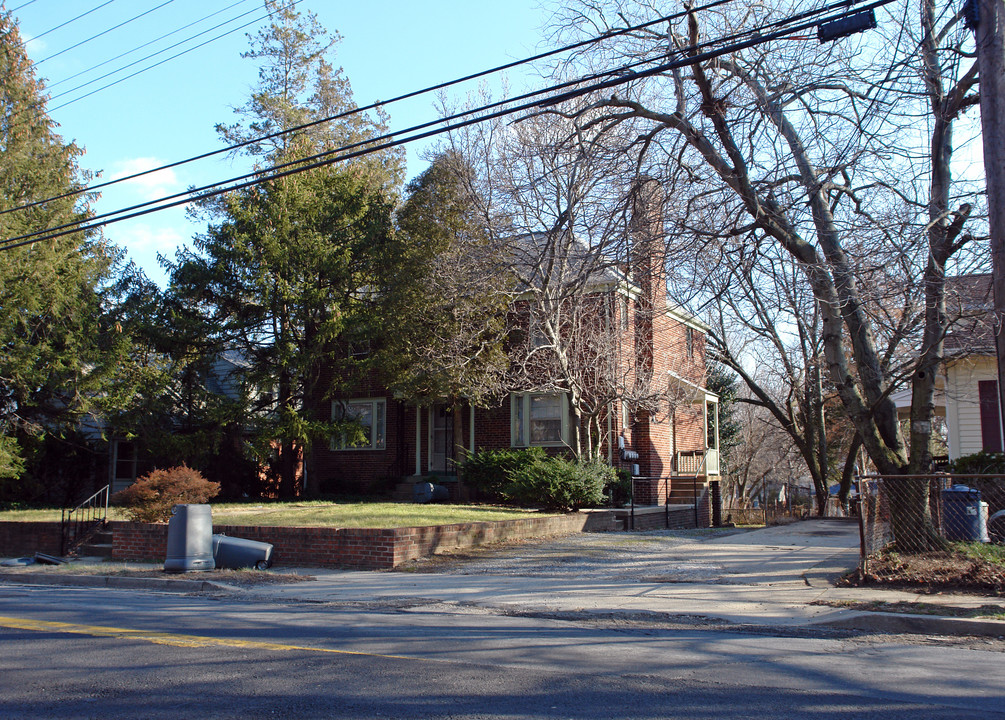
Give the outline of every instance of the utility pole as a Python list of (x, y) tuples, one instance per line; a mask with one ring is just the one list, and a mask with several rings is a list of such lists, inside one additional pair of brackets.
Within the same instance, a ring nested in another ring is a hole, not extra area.
[[(989, 213), (990, 243), (992, 259), (995, 332), (1001, 429), (1005, 430), (1005, 230), (1005, 90), (1005, 0), (968, 0), (968, 22), (974, 27), (978, 60), (980, 104), (985, 173)], [(973, 18), (973, 5), (978, 10)]]

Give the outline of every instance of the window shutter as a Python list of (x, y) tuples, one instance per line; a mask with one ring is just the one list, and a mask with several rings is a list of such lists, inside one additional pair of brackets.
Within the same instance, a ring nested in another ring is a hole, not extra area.
[(1002, 452), (1002, 444), (997, 381), (978, 381), (982, 444), (982, 449), (987, 452)]

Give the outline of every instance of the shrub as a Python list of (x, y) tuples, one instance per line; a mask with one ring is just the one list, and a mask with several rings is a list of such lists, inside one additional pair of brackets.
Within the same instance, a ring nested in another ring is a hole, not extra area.
[(598, 462), (582, 463), (559, 458), (546, 457), (521, 467), (514, 472), (505, 492), (510, 499), (520, 505), (540, 507), (545, 510), (574, 510), (584, 507), (601, 505), (604, 500), (604, 487), (616, 477), (615, 469)]
[(982, 474), (1005, 473), (1005, 454), (1001, 453), (987, 452), (980, 452), (960, 457), (951, 463), (950, 469), (952, 473), (961, 474)]
[(547, 460), (546, 452), (540, 447), (526, 449), (513, 449), (483, 450), (467, 454), (461, 465), (461, 470), (464, 481), (468, 486), (475, 489), (487, 499), (507, 501), (507, 488), (512, 482), (515, 473), (535, 463)]
[(608, 482), (605, 489), (607, 495), (610, 503), (614, 507), (622, 507), (630, 502), (632, 494), (632, 477), (630, 472), (620, 468)]
[(171, 468), (155, 470), (139, 479), (132, 485), (114, 495), (112, 501), (125, 507), (125, 513), (131, 520), (139, 522), (164, 522), (170, 518), (174, 506), (178, 504), (193, 504), (204, 503), (218, 494), (220, 490), (220, 484), (206, 480), (199, 472), (184, 465)]

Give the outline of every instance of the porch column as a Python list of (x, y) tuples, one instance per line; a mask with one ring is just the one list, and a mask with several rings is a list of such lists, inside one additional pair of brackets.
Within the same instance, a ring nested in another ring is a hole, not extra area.
[(421, 465), (421, 422), (422, 408), (418, 403), (416, 406), (416, 416), (415, 453), (415, 476), (421, 476), (422, 472)]
[(720, 449), (719, 420), (719, 403), (715, 401), (714, 406), (714, 436), (715, 446), (718, 451)]
[(475, 452), (475, 406), (469, 403), (469, 446), (471, 454)]

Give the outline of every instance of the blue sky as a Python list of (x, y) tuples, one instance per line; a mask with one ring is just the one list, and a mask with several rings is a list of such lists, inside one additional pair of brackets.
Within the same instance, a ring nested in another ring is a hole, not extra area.
[[(264, 21), (243, 28), (105, 89), (101, 87), (264, 15), (261, 0), (7, 0), (5, 5), (14, 12), (39, 76), (45, 78), (51, 95), (49, 110), (64, 137), (87, 149), (80, 166), (99, 173), (104, 181), (222, 147), (213, 125), (233, 120), (232, 107), (242, 104), (256, 80), (255, 62), (239, 58), (247, 46), (246, 32), (254, 32)], [(363, 105), (529, 56), (542, 47), (547, 16), (536, 0), (509, 0), (499, 3), (441, 0), (423, 3), (400, 0), (374, 0), (364, 3), (329, 0), (302, 0), (298, 9), (314, 11), (324, 26), (343, 35), (335, 59), (351, 81), (357, 103)], [(180, 207), (109, 226), (105, 233), (115, 243), (124, 247), (155, 281), (165, 281), (156, 261), (157, 252), (170, 255), (202, 228), (187, 221)], [(242, 173), (243, 168), (222, 156), (106, 189), (96, 205), (97, 212), (105, 212)], [(431, 95), (388, 108), (393, 129), (401, 129), (436, 118)], [(78, 86), (246, 12), (245, 16), (177, 47), (77, 90)], [(73, 75), (218, 11), (217, 15), (118, 60), (69, 80)], [(410, 176), (424, 169), (416, 147), (408, 147)], [(147, 15), (72, 49), (68, 48), (148, 10)], [(540, 84), (532, 77), (510, 74), (509, 81), (514, 88)], [(473, 85), (453, 91), (456, 98), (477, 88)], [(46, 32), (72, 19), (66, 26)]]

